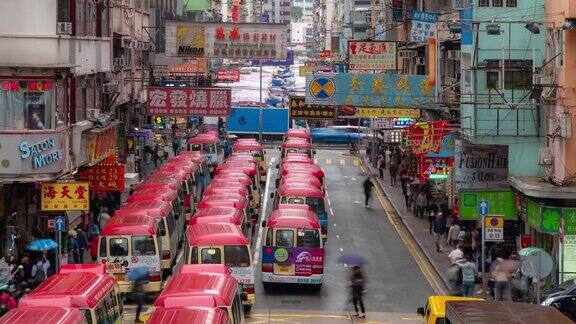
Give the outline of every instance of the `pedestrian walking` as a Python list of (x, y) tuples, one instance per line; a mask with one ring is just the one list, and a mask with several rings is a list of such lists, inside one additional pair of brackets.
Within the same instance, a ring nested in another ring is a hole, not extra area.
[(77, 232), (74, 230), (70, 230), (68, 233), (70, 243), (69, 245), (71, 248), (71, 253), (73, 258), (73, 262), (76, 263), (80, 263), (79, 250), (79, 244), (77, 238)]
[[(437, 212), (437, 208), (435, 204), (430, 204), (429, 206), (425, 208), (428, 215), (429, 227), (429, 231), (432, 236), (433, 233), (433, 229), (434, 223), (437, 217), (436, 218)], [(429, 200), (426, 201), (429, 203)]]
[(443, 214), (439, 213), (438, 213), (434, 222), (433, 227), (434, 234), (436, 238), (435, 241), (436, 248), (438, 253), (442, 253), (443, 245), (444, 235), (446, 231), (446, 220)]
[(135, 301), (137, 305), (135, 319), (135, 323), (145, 323), (140, 318), (140, 317), (146, 297), (146, 294), (144, 290), (144, 286), (147, 282), (147, 278), (144, 276), (139, 276), (134, 282), (132, 292), (132, 297), (134, 301)]
[(108, 213), (108, 208), (104, 207), (102, 209), (98, 219), (99, 224), (99, 228), (102, 229), (105, 227), (110, 218), (110, 216)]
[(454, 220), (448, 231), (448, 241), (451, 246), (457, 246), (459, 242), (459, 237), (461, 229), (461, 228), (458, 221)]
[(461, 245), (458, 245), (455, 249), (450, 252), (448, 256), (451, 261), (452, 264), (456, 264), (457, 261), (463, 258), (464, 258), (464, 253), (461, 247)]
[(470, 256), (465, 256), (464, 258), (457, 261), (456, 264), (460, 267), (462, 274), (462, 295), (465, 297), (470, 297), (474, 295), (475, 280), (477, 272), (476, 265), (472, 262)]
[(385, 162), (385, 160), (383, 156), (380, 156), (378, 163), (379, 176), (381, 180), (382, 179), (383, 179), (384, 170), (386, 165)]
[(494, 296), (496, 301), (512, 301), (511, 296), (511, 285), (510, 281), (511, 277), (511, 272), (506, 268), (505, 264), (505, 260), (501, 258), (497, 258), (493, 266), (490, 274), (494, 282)]
[(32, 276), (34, 279), (34, 285), (37, 286), (46, 280), (49, 275), (50, 262), (48, 260), (45, 252), (44, 252), (41, 259), (37, 261), (37, 262), (32, 268)]
[(78, 251), (80, 263), (84, 263), (84, 253), (86, 249), (90, 246), (88, 238), (86, 232), (82, 230), (81, 226), (78, 226), (76, 231), (77, 233), (78, 247)]
[(363, 186), (365, 198), (365, 207), (368, 207), (369, 202), (372, 192), (372, 187), (374, 186), (371, 180), (370, 181), (370, 177), (367, 177), (363, 183)]
[[(427, 201), (427, 197), (424, 191), (421, 189), (418, 193), (416, 200), (416, 214), (421, 218), (423, 218), (426, 212), (426, 207), (428, 203)], [(431, 233), (431, 226), (430, 228), (430, 235)]]
[[(354, 266), (352, 269), (352, 273), (349, 284), (351, 289), (351, 293), (352, 301), (355, 311), (355, 316), (358, 316), (360, 318), (365, 318), (366, 314), (365, 308), (362, 297), (364, 292), (365, 282), (364, 277), (361, 271), (359, 266)], [(358, 305), (360, 308), (360, 314), (359, 312)]]
[(396, 180), (398, 173), (398, 167), (396, 163), (395, 158), (392, 158), (390, 162), (389, 168), (389, 172), (391, 180), (391, 186), (395, 186), (397, 181)]

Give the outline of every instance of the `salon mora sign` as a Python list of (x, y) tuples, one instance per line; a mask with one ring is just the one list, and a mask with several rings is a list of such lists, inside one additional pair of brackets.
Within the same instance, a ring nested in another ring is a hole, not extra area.
[(487, 145), (463, 143), (458, 140), (455, 145), (455, 181), (458, 185), (458, 188), (486, 188), (499, 187), (507, 182), (508, 174), (508, 145)]

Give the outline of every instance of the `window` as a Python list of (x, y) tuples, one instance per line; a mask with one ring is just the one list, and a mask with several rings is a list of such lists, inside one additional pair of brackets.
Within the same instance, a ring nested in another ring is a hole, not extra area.
[(499, 71), (487, 71), (487, 82), (486, 87), (489, 89), (498, 89), (500, 88)]
[(545, 37), (545, 59), (547, 60), (551, 60), (554, 56), (555, 55), (554, 48), (555, 39), (554, 38), (554, 29), (552, 28), (546, 28)]
[(202, 146), (199, 144), (193, 144), (195, 145), (191, 145), (190, 150), (193, 151), (200, 151), (202, 150)]
[(505, 0), (492, 0), (492, 7), (503, 7), (503, 1)]
[(164, 216), (164, 220), (167, 225), (169, 233), (167, 234), (171, 235), (175, 235), (175, 224), (173, 216), (173, 214), (166, 216), (165, 218)]
[(84, 18), (85, 11), (84, 4), (84, 0), (76, 0), (76, 15), (75, 28), (75, 32), (76, 36), (84, 36), (85, 32), (84, 23), (85, 25), (85, 16)]
[[(35, 130), (54, 129), (55, 95), (55, 82), (49, 81), (25, 80), (27, 81), (8, 81), (10, 88), (7, 90), (0, 90), (0, 128), (1, 129), (25, 130), (23, 129)], [(38, 85), (41, 87), (39, 91)]]
[(110, 238), (109, 241), (110, 256), (127, 256), (128, 254), (128, 240), (125, 238)]
[(250, 258), (247, 246), (224, 246), (225, 265), (228, 267), (246, 267), (250, 266)]
[(296, 197), (291, 197), (289, 198), (283, 197), (281, 203), (296, 204), (305, 204), (305, 200), (304, 198)]
[(198, 264), (198, 249), (197, 247), (193, 247), (191, 253), (191, 264)]
[(556, 66), (558, 67), (562, 67), (563, 65), (563, 30), (561, 29), (557, 29), (556, 36), (556, 47), (557, 49), (556, 54), (560, 53), (556, 58)]
[(58, 6), (57, 21), (60, 22), (70, 22), (70, 1), (72, 0), (58, 0), (57, 8)]
[(506, 0), (506, 6), (509, 7), (517, 7), (517, 0)]
[(322, 198), (307, 198), (307, 203), (308, 205), (314, 213), (319, 214), (321, 214), (325, 212), (324, 199)]
[(75, 97), (76, 101), (75, 118), (75, 123), (86, 119), (86, 87), (83, 86), (84, 80), (83, 78), (76, 78), (76, 90)]
[(276, 246), (281, 247), (293, 247), (294, 245), (294, 234), (292, 230), (286, 230), (280, 229), (276, 231)]
[(532, 72), (528, 70), (506, 70), (505, 73), (505, 89), (509, 90), (518, 89), (527, 89), (532, 86)]
[(100, 249), (99, 256), (102, 257), (106, 257), (106, 239), (105, 237), (101, 237), (100, 240), (99, 251)]
[(489, 0), (479, 0), (478, 6), (481, 7), (488, 7), (489, 5)]
[(215, 154), (216, 152), (216, 148), (214, 144), (205, 144), (203, 147), (203, 153), (206, 154)]
[(96, 317), (96, 322), (100, 324), (112, 324), (112, 321), (108, 318), (107, 313), (102, 302), (101, 301), (95, 309)]
[(132, 236), (132, 256), (152, 256), (156, 255), (154, 238), (151, 236)]
[(87, 324), (92, 324), (92, 315), (90, 309), (81, 309), (82, 313), (83, 312), (86, 323)]
[(212, 248), (203, 248), (201, 251), (201, 263), (204, 264), (222, 264), (221, 251), (220, 249)]
[(297, 232), (297, 247), (315, 248), (319, 248), (320, 246), (320, 234), (318, 230), (304, 229), (299, 229)]
[(273, 229), (268, 229), (267, 232), (265, 244), (267, 246), (272, 246), (273, 244)]

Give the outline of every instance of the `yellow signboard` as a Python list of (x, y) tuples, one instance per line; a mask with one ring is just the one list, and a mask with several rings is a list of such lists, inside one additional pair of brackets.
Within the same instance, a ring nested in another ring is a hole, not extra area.
[(89, 211), (89, 186), (87, 182), (71, 182), (67, 183), (64, 182), (60, 183), (42, 183), (41, 192), (41, 211)]
[(504, 240), (504, 216), (485, 216), (484, 223), (484, 233), (486, 241), (500, 241)]
[(300, 66), (299, 69), (299, 76), (301, 77), (305, 77), (306, 75), (306, 73), (312, 73), (317, 71), (317, 67), (315, 66)]
[(387, 118), (402, 117), (416, 118), (420, 117), (421, 111), (420, 109), (406, 108), (357, 108), (356, 112), (354, 117), (361, 118), (382, 118), (389, 117)]

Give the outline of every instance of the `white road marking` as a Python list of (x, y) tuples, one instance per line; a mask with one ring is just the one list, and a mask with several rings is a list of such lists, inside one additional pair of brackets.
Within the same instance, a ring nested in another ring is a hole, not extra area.
[(356, 181), (356, 178), (354, 177), (351, 178), (352, 181)]
[(337, 238), (340, 238), (340, 235), (336, 235)]
[(359, 201), (354, 201), (355, 204), (360, 204), (363, 202)]
[(329, 199), (327, 199), (328, 205), (331, 206), (331, 200)]
[(275, 162), (276, 158), (277, 157), (272, 157), (270, 160), (270, 164), (273, 164)]
[(338, 249), (342, 252), (345, 250), (342, 248)]
[(265, 186), (264, 199), (261, 209), (260, 222), (257, 224), (258, 228), (258, 234), (254, 255), (254, 265), (257, 265), (259, 262), (259, 258), (261, 247), (262, 236), (263, 232), (263, 228), (261, 225), (261, 221), (265, 220), (266, 207), (268, 202), (269, 192), (269, 186), (271, 174), (273, 172), (268, 172), (267, 175), (266, 182)]
[(332, 207), (330, 207), (329, 209), (330, 211), (330, 213), (333, 217), (334, 215), (334, 213)]

